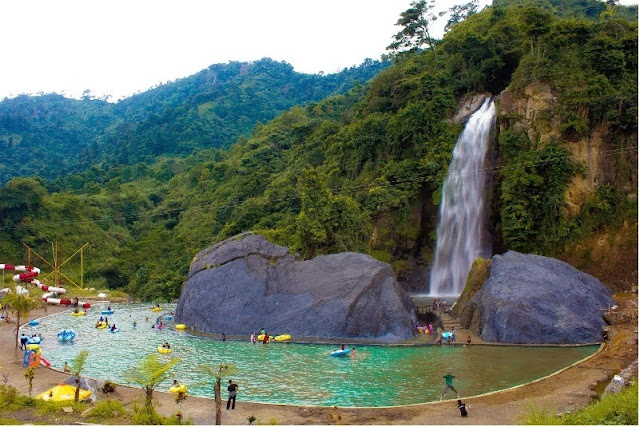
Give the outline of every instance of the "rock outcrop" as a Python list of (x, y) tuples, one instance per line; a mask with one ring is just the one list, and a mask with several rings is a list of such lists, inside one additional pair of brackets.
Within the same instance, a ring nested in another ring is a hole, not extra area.
[(176, 310), (176, 321), (202, 332), (248, 335), (265, 327), (269, 333), (285, 333), (300, 337), (322, 337), (335, 338), (352, 337), (397, 340), (411, 338), (414, 315), (408, 299), (398, 284), (391, 266), (361, 253), (345, 253), (322, 256), (306, 261), (299, 261), (283, 247), (272, 244), (261, 236), (246, 233), (217, 244), (197, 254), (193, 261)]
[(509, 251), (503, 255), (496, 255), (492, 259), (489, 277), (473, 296), (455, 307), (454, 313), (458, 315), (462, 326), (469, 329), (484, 341), (527, 344), (551, 344), (592, 343), (602, 341), (603, 315), (612, 302), (610, 296), (612, 292), (595, 278), (579, 271), (564, 262), (552, 258)]

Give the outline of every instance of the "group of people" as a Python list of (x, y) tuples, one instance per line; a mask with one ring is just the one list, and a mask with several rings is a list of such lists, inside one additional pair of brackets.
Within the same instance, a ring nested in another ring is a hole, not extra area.
[(23, 333), (25, 332), (22, 332), (20, 338), (20, 345), (22, 350), (26, 350), (26, 347), (28, 342), (30, 338), (35, 338), (39, 337), (42, 341), (42, 336), (40, 333), (36, 335), (36, 334), (31, 335), (31, 337), (28, 336)]
[(170, 344), (166, 341), (164, 341), (162, 345), (162, 348), (168, 349), (172, 349), (171, 348)]
[(430, 322), (427, 326), (421, 326), (416, 323), (415, 326), (415, 333), (418, 334), (434, 334), (434, 329), (437, 333), (437, 327), (435, 328), (433, 326)]
[(449, 309), (448, 305), (446, 301), (435, 298), (432, 303), (434, 311), (436, 311), (447, 312)]

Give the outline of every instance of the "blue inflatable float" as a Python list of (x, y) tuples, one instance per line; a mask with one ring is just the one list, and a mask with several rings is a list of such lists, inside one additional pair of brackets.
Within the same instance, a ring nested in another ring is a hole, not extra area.
[(57, 334), (57, 336), (60, 341), (67, 342), (73, 341), (75, 339), (76, 335), (75, 331), (71, 329), (61, 329)]
[(110, 315), (114, 313), (114, 310), (103, 310), (102, 309), (101, 314), (107, 315)]
[(30, 326), (35, 326), (39, 325), (39, 322), (36, 320), (31, 320), (29, 323)]
[(336, 357), (345, 356), (349, 354), (350, 353), (350, 349), (345, 349), (343, 350), (336, 350), (331, 352), (331, 356)]
[(119, 328), (114, 328), (116, 329), (109, 329), (110, 334), (111, 333), (115, 333), (120, 332)]
[(441, 336), (442, 336), (443, 339), (446, 339), (453, 338), (453, 334), (450, 332), (442, 332)]

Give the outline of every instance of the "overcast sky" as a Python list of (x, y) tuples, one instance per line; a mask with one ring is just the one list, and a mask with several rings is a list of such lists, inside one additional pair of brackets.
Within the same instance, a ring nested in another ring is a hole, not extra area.
[[(190, 75), (216, 63), (225, 63), (231, 60), (248, 61), (267, 57), (291, 63), (296, 71), (308, 73), (331, 73), (360, 63), (366, 58), (378, 59), (399, 29), (395, 24), (401, 12), (409, 7), (411, 0), (179, 0), (0, 0), (0, 98), (24, 93), (55, 92), (77, 97), (87, 88), (96, 96), (112, 95), (114, 101), (160, 83)], [(438, 4), (443, 9), (466, 0), (439, 0)], [(491, 0), (479, 0), (483, 7)], [(638, 0), (626, 0), (636, 4)]]

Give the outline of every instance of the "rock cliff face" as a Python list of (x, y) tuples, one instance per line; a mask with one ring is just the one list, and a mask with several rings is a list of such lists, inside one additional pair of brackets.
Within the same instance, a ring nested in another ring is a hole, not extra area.
[(396, 280), (391, 266), (360, 253), (344, 253), (317, 257), (307, 261), (299, 261), (283, 247), (273, 245), (260, 235), (242, 234), (215, 245), (197, 254), (192, 263), (176, 312), (176, 321), (202, 332), (250, 335), (264, 326), (271, 335), (287, 333), (299, 337), (355, 337), (394, 340), (411, 338), (414, 316), (408, 300)]
[(459, 315), (461, 325), (488, 342), (496, 342), (530, 344), (555, 344), (602, 342), (603, 314), (613, 302), (610, 297), (612, 292), (593, 277), (579, 271), (564, 262), (555, 259), (510, 251), (505, 254), (493, 256), (488, 279), (473, 296), (455, 307), (454, 312)]
[[(575, 138), (562, 134), (562, 114), (557, 113), (557, 98), (548, 84), (537, 83), (529, 85), (523, 89), (523, 94), (516, 96), (507, 88), (497, 98), (498, 127), (500, 131), (508, 129), (526, 132), (530, 140), (543, 144), (555, 141), (564, 142), (563, 146), (568, 149), (573, 162), (584, 167), (583, 173), (577, 174), (573, 177), (565, 195), (565, 210), (568, 215), (578, 215), (581, 206), (588, 197), (592, 195), (598, 185), (609, 185), (614, 182), (623, 183), (624, 190), (636, 196), (637, 178), (637, 151), (631, 149), (637, 146), (637, 133), (626, 138), (616, 137), (616, 145), (612, 145), (612, 139), (606, 124), (595, 125), (587, 135)], [(575, 112), (581, 115), (587, 115), (587, 110)], [(624, 152), (624, 155), (614, 155), (618, 152)]]

